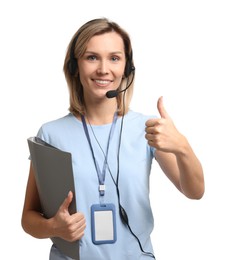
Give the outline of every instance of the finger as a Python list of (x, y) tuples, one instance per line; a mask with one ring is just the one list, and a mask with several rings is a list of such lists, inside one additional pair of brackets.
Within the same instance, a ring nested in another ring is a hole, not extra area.
[(158, 118), (150, 118), (152, 119), (148, 119), (145, 124), (147, 128), (148, 127), (152, 127), (158, 124), (158, 120), (159, 122)]
[(77, 240), (81, 238), (84, 234), (84, 233), (86, 226), (86, 220), (83, 214), (81, 213), (76, 213), (75, 216), (76, 217), (74, 227), (72, 229), (72, 238), (73, 240)]
[(80, 217), (77, 222), (78, 229), (84, 230), (86, 227), (86, 220), (84, 216), (85, 215), (80, 214), (82, 215), (82, 218)]
[(153, 135), (151, 134), (147, 134), (146, 133), (145, 138), (149, 141), (153, 139)]
[(86, 221), (85, 218), (84, 214), (80, 212), (77, 212), (71, 215), (71, 216), (75, 223), (76, 221), (76, 223), (79, 222), (84, 221), (85, 222)]
[(82, 238), (84, 234), (86, 226), (86, 223), (83, 223), (79, 225), (78, 226), (72, 235), (73, 235), (74, 239), (72, 240), (78, 240)]
[(162, 118), (166, 118), (164, 119), (169, 118), (170, 118), (169, 114), (167, 112), (164, 107), (163, 101), (163, 97), (161, 96), (158, 100), (157, 104), (157, 108), (161, 117)]
[(81, 213), (76, 213), (72, 215), (71, 216), (71, 221), (73, 229), (72, 230), (74, 233), (74, 230), (77, 230), (83, 227), (83, 228), (86, 227), (86, 220), (83, 214)]
[(64, 210), (68, 210), (70, 204), (71, 204), (73, 197), (73, 195), (72, 191), (69, 191), (68, 195), (65, 199), (61, 206), (61, 209)]
[(146, 135), (147, 134), (152, 134), (150, 135), (154, 134), (157, 134), (158, 132), (158, 127), (156, 126), (154, 127), (146, 127), (145, 130)]

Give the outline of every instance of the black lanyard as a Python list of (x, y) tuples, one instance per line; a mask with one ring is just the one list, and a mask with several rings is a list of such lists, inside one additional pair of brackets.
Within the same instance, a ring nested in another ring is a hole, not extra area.
[(84, 131), (88, 141), (92, 155), (95, 166), (96, 171), (97, 173), (99, 184), (99, 192), (100, 196), (104, 196), (105, 192), (105, 180), (107, 164), (107, 159), (109, 150), (110, 142), (112, 138), (114, 130), (117, 120), (118, 117), (117, 112), (114, 115), (113, 121), (111, 126), (107, 144), (106, 152), (102, 171), (101, 170), (95, 157), (94, 151), (92, 146), (90, 136), (88, 130), (87, 124), (86, 123), (85, 118), (82, 114), (81, 117), (84, 129)]

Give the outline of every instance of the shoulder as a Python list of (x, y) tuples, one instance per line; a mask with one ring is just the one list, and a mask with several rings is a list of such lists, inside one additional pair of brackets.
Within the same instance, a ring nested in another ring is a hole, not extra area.
[(134, 133), (138, 132), (142, 132), (141, 133), (145, 131), (146, 124), (146, 120), (157, 117), (154, 115), (148, 115), (133, 111), (134, 110), (129, 110), (127, 114), (125, 115), (124, 119), (124, 123), (126, 131), (130, 133), (130, 132), (134, 132)]
[(155, 118), (158, 116), (154, 115), (148, 115), (138, 112), (132, 111), (134, 110), (129, 110), (125, 117), (126, 119), (124, 120), (131, 122), (140, 124), (142, 123), (146, 124), (144, 123), (149, 119)]
[(43, 140), (48, 141), (50, 135), (53, 135), (65, 133), (67, 130), (72, 128), (77, 121), (76, 120), (74, 116), (70, 113), (66, 115), (57, 119), (43, 123), (39, 129), (37, 136), (38, 136), (43, 139)]
[(43, 123), (41, 127), (44, 128), (50, 128), (59, 126), (63, 126), (64, 125), (72, 120), (72, 117), (75, 117), (70, 113), (64, 116), (50, 121)]
[[(147, 144), (147, 140), (145, 139), (145, 135), (146, 121), (153, 118), (157, 118), (157, 116), (155, 115), (148, 115), (130, 110), (126, 115), (124, 121), (126, 122), (124, 123), (125, 127), (123, 133), (124, 131), (125, 138), (129, 140), (134, 138), (136, 140), (135, 147), (139, 147), (137, 146), (141, 143), (147, 145), (149, 153), (150, 154), (153, 156), (154, 156), (155, 149)], [(139, 142), (139, 140), (144, 140), (144, 142)]]

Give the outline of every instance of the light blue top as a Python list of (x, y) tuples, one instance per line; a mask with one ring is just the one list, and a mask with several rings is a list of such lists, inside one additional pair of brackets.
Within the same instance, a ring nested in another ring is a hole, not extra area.
[[(38, 136), (52, 145), (62, 150), (70, 152), (72, 155), (76, 194), (77, 210), (85, 215), (87, 225), (84, 236), (80, 241), (80, 260), (134, 260), (153, 259), (142, 254), (137, 241), (130, 232), (127, 226), (123, 224), (120, 218), (116, 188), (108, 171), (107, 170), (105, 182), (106, 188), (104, 202), (114, 204), (116, 209), (117, 241), (113, 244), (93, 245), (91, 237), (91, 230), (90, 209), (91, 205), (99, 203), (98, 180), (97, 174), (89, 145), (84, 131), (82, 122), (70, 113), (59, 119), (43, 124), (38, 133)], [(152, 161), (154, 154), (154, 149), (149, 147), (145, 138), (145, 122), (150, 117), (131, 111), (125, 115), (122, 136), (122, 140), (120, 152), (120, 166), (119, 187), (121, 204), (126, 211), (129, 219), (130, 227), (140, 240), (144, 251), (149, 252), (153, 252), (150, 237), (154, 224), (149, 197), (149, 179)], [(108, 157), (108, 164), (115, 181), (117, 174), (117, 155), (121, 122), (121, 118), (118, 118), (110, 145)], [(111, 124), (92, 126), (95, 135), (103, 150), (106, 151), (108, 137)], [(90, 126), (88, 126), (90, 136), (96, 159), (101, 169), (102, 169), (104, 161), (104, 155), (94, 137)], [(63, 255), (53, 246), (50, 253), (50, 260), (71, 259)]]

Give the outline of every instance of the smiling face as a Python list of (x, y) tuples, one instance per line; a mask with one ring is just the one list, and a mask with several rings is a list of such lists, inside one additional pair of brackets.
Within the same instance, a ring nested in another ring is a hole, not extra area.
[(85, 101), (89, 99), (93, 100), (96, 99), (102, 99), (106, 98), (106, 92), (110, 90), (115, 90), (120, 86), (123, 76), (126, 62), (124, 46), (123, 40), (119, 34), (115, 32), (109, 32), (99, 35), (93, 36), (89, 41), (84, 55), (80, 58), (78, 60), (79, 73), (84, 92), (84, 97)]

